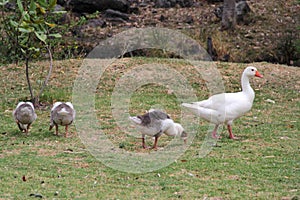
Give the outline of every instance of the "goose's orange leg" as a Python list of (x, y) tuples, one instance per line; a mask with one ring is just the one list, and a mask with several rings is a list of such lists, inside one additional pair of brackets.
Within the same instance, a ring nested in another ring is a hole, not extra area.
[(155, 135), (155, 139), (152, 149), (157, 149), (157, 145), (158, 139), (160, 137), (156, 136)]
[(215, 125), (215, 127), (212, 133), (212, 137), (216, 139), (218, 139), (217, 133), (218, 127), (220, 125)]
[(231, 125), (227, 125), (227, 127), (229, 134), (230, 139), (239, 139), (233, 135)]
[(68, 131), (68, 125), (66, 125), (65, 130), (65, 136), (67, 139)]

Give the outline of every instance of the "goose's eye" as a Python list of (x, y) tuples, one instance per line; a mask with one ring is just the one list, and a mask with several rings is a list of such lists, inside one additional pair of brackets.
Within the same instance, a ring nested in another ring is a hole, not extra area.
[(254, 71), (254, 69), (251, 69), (251, 71)]

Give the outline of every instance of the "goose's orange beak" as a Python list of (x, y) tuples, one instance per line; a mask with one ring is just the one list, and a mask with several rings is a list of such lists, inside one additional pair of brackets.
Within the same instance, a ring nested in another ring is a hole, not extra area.
[(255, 76), (258, 77), (263, 78), (263, 74), (262, 76), (258, 71), (256, 71)]

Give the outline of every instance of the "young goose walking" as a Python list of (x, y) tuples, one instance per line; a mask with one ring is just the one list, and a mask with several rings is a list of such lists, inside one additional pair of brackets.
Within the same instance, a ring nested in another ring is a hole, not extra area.
[(231, 139), (235, 139), (235, 136), (233, 135), (231, 126), (234, 120), (242, 116), (247, 112), (251, 110), (253, 103), (255, 95), (254, 90), (250, 87), (249, 79), (255, 76), (261, 78), (263, 77), (258, 71), (255, 67), (249, 66), (243, 72), (241, 80), (242, 90), (241, 92), (231, 93), (225, 93), (214, 95), (207, 99), (199, 102), (187, 103), (183, 103), (182, 106), (186, 107), (192, 112), (205, 120), (215, 124), (215, 127), (212, 133), (213, 138), (217, 138), (217, 130), (219, 125), (223, 123), (227, 124), (227, 128)]
[(157, 146), (158, 138), (164, 133), (169, 136), (180, 136), (184, 141), (186, 144), (187, 134), (183, 128), (180, 124), (174, 122), (169, 116), (169, 115), (159, 110), (151, 109), (146, 114), (132, 117), (128, 117), (137, 127), (141, 132), (142, 134), (142, 146), (145, 150), (147, 148), (145, 144), (145, 135), (151, 136), (156, 138), (155, 139), (154, 144), (152, 148), (157, 150)]
[(75, 111), (72, 104), (69, 102), (64, 103), (60, 102), (56, 102), (53, 106), (51, 110), (50, 123), (49, 131), (50, 130), (55, 126), (56, 128), (56, 135), (58, 135), (58, 125), (66, 126), (65, 127), (65, 137), (67, 137), (68, 133), (68, 126), (71, 125), (75, 118)]
[(37, 116), (35, 112), (33, 104), (30, 102), (19, 102), (16, 108), (13, 112), (13, 117), (17, 124), (20, 130), (20, 131), (24, 132), (25, 130), (26, 135), (28, 135), (29, 129), (31, 124), (36, 120)]

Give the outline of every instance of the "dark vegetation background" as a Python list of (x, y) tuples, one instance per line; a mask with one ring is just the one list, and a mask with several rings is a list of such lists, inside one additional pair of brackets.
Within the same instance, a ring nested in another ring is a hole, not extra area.
[[(164, 27), (181, 31), (198, 41), (203, 47), (207, 48), (210, 38), (213, 46), (213, 54), (212, 56), (214, 60), (246, 63), (263, 61), (298, 66), (300, 66), (300, 42), (299, 29), (300, 13), (299, 15), (300, 6), (299, 1), (293, 0), (274, 0), (266, 1), (248, 0), (246, 2), (249, 7), (241, 10), (242, 14), (238, 18), (238, 23), (234, 31), (220, 31), (220, 11), (223, 4), (222, 0), (157, 0), (153, 1), (147, 0), (70, 0), (58, 0), (55, 10), (64, 10), (68, 12), (52, 20), (58, 25), (54, 28), (62, 35), (62, 38), (53, 38), (50, 43), (53, 50), (54, 59), (64, 59), (84, 57), (98, 44), (98, 42), (130, 28), (155, 27)], [(2, 36), (0, 42), (0, 63), (11, 62), (18, 59), (12, 54), (13, 44), (5, 39), (5, 35), (2, 29)], [(129, 56), (147, 56), (170, 57), (173, 55), (163, 53), (158, 50), (142, 50), (126, 55)], [(5, 20), (4, 16), (14, 11), (16, 5), (12, 2), (5, 6), (6, 8), (1, 20)]]

